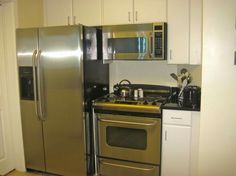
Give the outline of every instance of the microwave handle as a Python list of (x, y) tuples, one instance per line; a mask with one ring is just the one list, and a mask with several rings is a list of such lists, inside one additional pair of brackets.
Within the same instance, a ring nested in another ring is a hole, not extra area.
[(152, 32), (149, 37), (149, 57), (152, 58), (153, 56), (153, 39)]

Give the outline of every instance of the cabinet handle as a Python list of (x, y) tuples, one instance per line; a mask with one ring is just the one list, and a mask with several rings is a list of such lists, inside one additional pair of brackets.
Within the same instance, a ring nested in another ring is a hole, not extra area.
[(73, 23), (75, 26), (76, 22), (76, 16), (73, 16)]
[(170, 57), (169, 57), (171, 61), (172, 59), (172, 50), (170, 48)]
[(138, 19), (138, 11), (135, 12), (136, 19), (135, 19), (137, 23)]
[(166, 142), (167, 140), (167, 131), (165, 129), (165, 138), (164, 136)]
[(184, 118), (178, 117), (171, 117), (171, 119), (178, 120), (182, 120)]
[(67, 24), (70, 25), (70, 16), (68, 16), (67, 19)]
[(149, 41), (149, 57), (152, 58), (153, 54), (153, 39), (152, 35), (154, 34), (150, 34)]
[(235, 17), (235, 31), (236, 29), (236, 15)]
[(128, 12), (128, 21), (131, 22), (131, 12)]

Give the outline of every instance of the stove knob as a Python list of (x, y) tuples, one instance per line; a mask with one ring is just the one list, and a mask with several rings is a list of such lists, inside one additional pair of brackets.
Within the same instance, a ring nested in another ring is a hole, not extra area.
[(110, 102), (110, 99), (105, 99), (105, 102)]
[(151, 103), (153, 104), (151, 105), (157, 105), (157, 102), (155, 101)]
[(145, 100), (143, 103), (143, 105), (148, 105), (148, 101)]

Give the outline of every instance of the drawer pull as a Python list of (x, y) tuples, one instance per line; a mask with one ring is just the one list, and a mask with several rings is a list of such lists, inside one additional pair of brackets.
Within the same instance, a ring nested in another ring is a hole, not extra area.
[(171, 119), (176, 120), (182, 120), (184, 118), (178, 117), (171, 117)]

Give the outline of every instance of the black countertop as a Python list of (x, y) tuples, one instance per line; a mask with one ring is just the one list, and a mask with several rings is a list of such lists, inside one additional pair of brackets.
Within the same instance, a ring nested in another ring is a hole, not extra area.
[(176, 103), (167, 103), (163, 105), (162, 104), (162, 109), (168, 109), (179, 110), (194, 111), (200, 111), (200, 108), (195, 108), (195, 109), (187, 107), (181, 107)]

